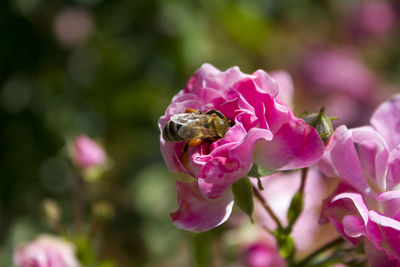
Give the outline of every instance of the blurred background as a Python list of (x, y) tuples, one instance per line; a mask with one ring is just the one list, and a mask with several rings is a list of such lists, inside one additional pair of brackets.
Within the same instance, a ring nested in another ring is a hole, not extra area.
[[(2, 0), (0, 4), (0, 155), (0, 266), (12, 266), (12, 249), (44, 232), (64, 236), (76, 244), (79, 257), (84, 266), (241, 266), (240, 246), (226, 237), (232, 225), (225, 225), (208, 233), (197, 235), (178, 230), (171, 223), (169, 213), (177, 209), (174, 175), (166, 169), (159, 150), (159, 131), (157, 122), (174, 96), (202, 63), (208, 62), (222, 70), (238, 65), (243, 72), (287, 70), (295, 81), (294, 111), (300, 116), (304, 111), (316, 112), (325, 104), (329, 115), (340, 117), (334, 124), (363, 125), (378, 104), (400, 90), (400, 1), (348, 0), (270, 0), (159, 1), (155, 0)], [(108, 158), (107, 168), (87, 178), (81, 176), (69, 159), (68, 145), (79, 134), (90, 136), (105, 148)], [(81, 230), (76, 232), (76, 186), (79, 179), (83, 215)]]

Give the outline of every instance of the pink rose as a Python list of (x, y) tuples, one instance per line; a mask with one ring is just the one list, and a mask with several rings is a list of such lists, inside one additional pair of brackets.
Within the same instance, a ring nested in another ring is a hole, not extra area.
[(375, 86), (375, 76), (358, 58), (356, 54), (353, 50), (346, 48), (337, 48), (335, 49), (318, 49), (310, 50), (302, 61), (301, 68), (301, 73), (306, 88), (322, 94), (336, 94), (340, 93), (349, 96), (354, 99), (361, 99), (366, 97), (371, 89)]
[[(317, 168), (309, 168), (304, 191), (304, 207), (302, 212), (293, 227), (291, 235), (293, 237), (298, 255), (305, 254), (319, 247), (338, 236), (332, 234), (329, 227), (319, 225), (318, 220), (322, 202), (326, 196), (328, 188), (331, 184), (330, 181), (326, 182)], [(268, 204), (281, 221), (283, 226), (287, 226), (287, 214), (292, 198), (299, 189), (301, 181), (301, 172), (292, 172), (288, 173), (278, 173), (261, 179), (264, 190), (260, 192)], [(256, 203), (254, 214), (255, 221), (271, 230), (276, 229), (276, 224), (273, 220), (258, 202)], [(270, 236), (263, 237), (263, 240), (269, 240), (269, 243), (275, 243), (275, 239)], [(266, 232), (262, 228), (259, 232)]]
[(306, 124), (302, 119), (297, 118), (284, 102), (278, 96), (280, 83), (289, 88), (282, 88), (285, 97), (290, 97), (291, 83), (289, 76), (279, 72), (276, 80), (260, 69), (251, 75), (242, 73), (237, 66), (222, 72), (209, 64), (204, 64), (190, 79), (184, 90), (180, 91), (174, 98), (163, 116), (158, 120), (161, 131), (172, 115), (185, 112), (188, 107), (205, 112), (215, 109), (221, 112), (235, 124), (227, 130), (225, 137), (212, 143), (204, 143), (197, 147), (190, 147), (181, 161), (182, 152), (185, 142), (174, 143), (165, 141), (160, 135), (161, 151), (168, 168), (173, 172), (183, 172), (195, 178), (190, 182), (177, 182), (180, 209), (172, 215), (174, 224), (181, 228), (193, 231), (205, 231), (222, 223), (230, 216), (233, 200), (230, 185), (246, 175), (254, 163), (271, 170), (287, 170), (306, 167), (316, 163), (320, 158), (323, 152), (323, 144), (315, 129)]
[(395, 11), (391, 5), (390, 1), (368, 0), (366, 1), (361, 1), (354, 12), (351, 15), (350, 21), (351, 31), (353, 35), (357, 37), (375, 39), (379, 38), (383, 39), (389, 36), (390, 31), (394, 28), (396, 20), (396, 16)]
[(74, 141), (72, 145), (71, 151), (71, 155), (73, 160), (75, 164), (84, 169), (92, 167), (103, 164), (106, 160), (107, 156), (103, 148), (88, 137), (84, 135), (79, 135)]
[(398, 191), (400, 183), (400, 93), (378, 107), (371, 119), (371, 126), (348, 129), (344, 126), (339, 127), (333, 135), (327, 146), (325, 155), (319, 164), (320, 168), (329, 176), (340, 176), (343, 180), (334, 193), (325, 201), (321, 218), (322, 222), (331, 222), (341, 234), (345, 238), (354, 244), (364, 241), (364, 246), (372, 266), (400, 266), (400, 191)]
[(18, 267), (79, 267), (80, 265), (75, 255), (75, 250), (72, 244), (67, 242), (62, 239), (46, 235), (42, 235), (35, 240), (29, 243), (19, 246), (14, 252), (13, 260), (15, 265)]
[(246, 266), (253, 267), (282, 267), (286, 266), (284, 259), (280, 256), (279, 251), (274, 247), (273, 247), (262, 241), (260, 241), (247, 246), (244, 250), (244, 259)]
[[(307, 256), (318, 248), (337, 237), (337, 233), (332, 231), (332, 225), (319, 225), (318, 220), (322, 202), (329, 188), (335, 183), (334, 179), (326, 180), (321, 174), (317, 168), (310, 168), (308, 173), (304, 190), (304, 209), (294, 225), (291, 235), (293, 237), (296, 249), (296, 259), (300, 259)], [(264, 267), (273, 266), (287, 266), (279, 253), (275, 238), (262, 227), (265, 227), (273, 232), (276, 228), (276, 223), (269, 215), (257, 200), (253, 216), (255, 222), (252, 226), (247, 225), (237, 228), (233, 228), (235, 240), (238, 244), (246, 244), (239, 246), (243, 252), (243, 258), (247, 266), (255, 267), (260, 266)], [(291, 200), (300, 187), (301, 179), (301, 172), (278, 173), (260, 179), (264, 188), (260, 193), (279, 219), (283, 226), (287, 226), (287, 214)], [(257, 186), (257, 179), (252, 179), (253, 184)], [(249, 218), (245, 218), (247, 223)]]

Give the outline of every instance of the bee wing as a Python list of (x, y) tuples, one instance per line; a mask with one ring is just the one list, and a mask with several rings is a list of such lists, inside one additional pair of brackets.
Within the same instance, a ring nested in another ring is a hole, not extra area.
[(182, 125), (186, 125), (197, 122), (197, 121), (201, 121), (202, 117), (204, 117), (205, 116), (200, 114), (194, 113), (179, 113), (181, 114), (176, 114), (172, 116), (171, 116), (170, 120), (175, 123), (178, 124)]
[(185, 125), (186, 126), (182, 127), (178, 130), (178, 135), (182, 138), (186, 140), (191, 140), (193, 139), (200, 138), (202, 134), (200, 128), (196, 125), (191, 126)]
[(185, 127), (181, 127), (178, 132), (180, 136), (188, 140), (193, 139), (213, 140), (214, 139), (218, 136), (215, 130), (208, 128), (208, 120), (207, 116), (202, 116), (204, 117), (199, 117), (198, 119), (186, 124)]
[(210, 128), (201, 127), (200, 131), (201, 133), (202, 139), (214, 140), (214, 139), (218, 137), (218, 135), (216, 131), (214, 130), (208, 129)]

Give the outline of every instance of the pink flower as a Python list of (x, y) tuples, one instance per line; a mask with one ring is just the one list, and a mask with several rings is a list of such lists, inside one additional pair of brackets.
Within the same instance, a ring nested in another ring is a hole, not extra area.
[(399, 189), (400, 179), (400, 93), (378, 107), (371, 119), (371, 126), (348, 129), (344, 126), (339, 127), (333, 135), (327, 146), (326, 154), (319, 164), (322, 170), (329, 176), (340, 176), (343, 180), (336, 190), (325, 202), (322, 212), (321, 221), (326, 222), (330, 221), (345, 238), (354, 244), (364, 241), (364, 246), (372, 266), (400, 266), (400, 193)]
[[(304, 191), (304, 209), (294, 225), (291, 235), (294, 240), (297, 252), (301, 254), (306, 254), (328, 242), (337, 236), (332, 234), (330, 227), (323, 226), (319, 225), (318, 221), (322, 200), (326, 197), (328, 188), (331, 181), (325, 181), (317, 168), (309, 168)], [(261, 179), (264, 190), (260, 192), (268, 204), (281, 221), (284, 226), (287, 226), (287, 214), (291, 200), (300, 187), (301, 179), (301, 171), (287, 173), (278, 173)], [(271, 230), (276, 229), (276, 224), (258, 202), (256, 202), (254, 216), (256, 223), (266, 227)], [(264, 241), (268, 240), (268, 244), (275, 243), (275, 239), (270, 236), (262, 237)], [(265, 232), (265, 229), (260, 229), (260, 232)]]
[(72, 244), (67, 242), (62, 239), (46, 235), (41, 235), (35, 240), (29, 243), (22, 245), (15, 250), (13, 258), (14, 264), (18, 267), (79, 267), (80, 265), (75, 255), (75, 250)]
[(395, 25), (396, 15), (394, 10), (389, 1), (368, 0), (366, 1), (361, 1), (360, 4), (355, 11), (351, 15), (351, 22), (350, 22), (352, 34), (353, 34), (357, 37), (362, 37), (374, 39), (387, 37)]
[[(174, 98), (163, 116), (158, 120), (161, 131), (172, 115), (185, 112), (188, 107), (205, 112), (214, 108), (221, 112), (235, 124), (227, 130), (225, 137), (212, 143), (204, 143), (197, 147), (190, 147), (186, 155), (181, 160), (182, 152), (185, 142), (175, 143), (165, 141), (161, 135), (160, 139), (162, 155), (169, 169), (173, 172), (183, 172), (193, 177), (192, 182), (187, 183), (181, 182), (177, 184), (180, 208), (172, 217), (174, 222), (178, 227), (193, 231), (204, 231), (223, 223), (230, 215), (233, 199), (229, 189), (234, 182), (247, 175), (254, 162), (262, 167), (274, 170), (288, 170), (310, 166), (319, 160), (323, 152), (323, 144), (315, 129), (309, 126), (301, 119), (297, 118), (284, 102), (278, 96), (279, 84), (291, 87), (291, 81), (288, 75), (277, 75), (277, 81), (260, 69), (251, 75), (242, 73), (237, 66), (222, 72), (209, 64), (204, 64), (190, 79), (184, 90), (180, 91)], [(285, 96), (289, 97), (291, 88), (280, 88), (286, 91)], [(217, 220), (204, 220), (208, 217), (220, 218)], [(194, 193), (188, 194), (188, 187)], [(213, 207), (209, 209), (210, 200)]]
[(357, 57), (350, 49), (316, 49), (311, 51), (310, 51), (301, 64), (301, 72), (307, 89), (313, 90), (322, 94), (341, 93), (354, 98), (364, 98), (375, 85), (375, 78), (373, 74)]
[(264, 242), (260, 241), (250, 245), (245, 248), (244, 254), (244, 258), (246, 266), (253, 267), (282, 267), (286, 266), (284, 259), (280, 256), (279, 251), (275, 248), (270, 246)]
[[(317, 168), (310, 168), (307, 176), (304, 193), (304, 209), (294, 226), (291, 235), (294, 239), (296, 250), (296, 258), (299, 259), (303, 258), (323, 245), (336, 238), (338, 234), (333, 230), (331, 225), (319, 225), (318, 220), (322, 202), (326, 195), (329, 188), (335, 183), (334, 179), (327, 180), (322, 176)], [(243, 252), (243, 258), (247, 266), (255, 267), (260, 266), (266, 267), (271, 266), (286, 266), (279, 253), (275, 238), (264, 230), (263, 226), (272, 231), (276, 230), (276, 224), (257, 200), (253, 216), (255, 223), (250, 225), (248, 218), (244, 218), (248, 224), (240, 227), (232, 228), (234, 238)], [(283, 226), (287, 226), (287, 214), (292, 198), (300, 187), (301, 177), (301, 172), (278, 173), (260, 179), (264, 188), (260, 193), (279, 219)], [(257, 185), (257, 179), (252, 179), (253, 184)]]
[(99, 165), (103, 164), (106, 160), (107, 157), (104, 149), (88, 137), (84, 135), (79, 135), (74, 141), (72, 146), (71, 153), (72, 158), (76, 165), (80, 167), (85, 169)]
[(61, 44), (66, 47), (74, 47), (83, 43), (89, 38), (92, 33), (94, 29), (94, 20), (92, 14), (86, 10), (79, 8), (75, 8), (70, 7), (62, 10), (55, 17), (53, 23), (53, 30), (56, 37)]

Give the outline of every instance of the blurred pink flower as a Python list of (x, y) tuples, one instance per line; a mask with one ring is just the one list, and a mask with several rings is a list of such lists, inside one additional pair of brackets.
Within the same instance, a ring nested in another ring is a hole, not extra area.
[[(254, 161), (256, 164), (272, 170), (288, 170), (310, 166), (319, 160), (323, 152), (323, 144), (315, 129), (306, 124), (302, 119), (297, 118), (284, 102), (278, 96), (280, 80), (284, 86), (291, 87), (291, 81), (288, 75), (277, 75), (277, 81), (260, 69), (251, 75), (242, 73), (237, 66), (222, 72), (209, 64), (204, 64), (190, 79), (186, 87), (175, 96), (164, 114), (159, 120), (159, 127), (161, 131), (172, 115), (185, 112), (186, 108), (191, 108), (205, 112), (211, 109), (218, 110), (235, 123), (228, 130), (225, 137), (213, 143), (204, 143), (197, 147), (190, 147), (187, 153), (188, 159), (180, 160), (184, 142), (177, 143), (167, 142), (160, 136), (161, 151), (168, 168), (173, 172), (183, 172), (195, 178), (191, 184), (177, 183), (179, 197), (180, 209), (172, 215), (175, 225), (181, 228), (193, 231), (204, 231), (223, 223), (230, 215), (232, 204), (232, 195), (229, 189), (234, 182), (247, 175)], [(203, 204), (213, 199), (213, 207), (210, 212), (222, 212), (217, 221), (206, 220), (208, 210)], [(199, 192), (195, 194), (185, 194), (185, 188)], [(293, 89), (291, 88), (280, 88), (284, 91)], [(285, 97), (290, 97), (290, 93), (285, 93)], [(216, 204), (222, 200), (222, 205)]]
[(358, 60), (355, 54), (349, 49), (315, 49), (310, 51), (303, 60), (301, 67), (301, 73), (307, 89), (324, 94), (333, 94), (343, 93), (354, 98), (364, 98), (375, 85), (375, 78), (373, 74), (362, 62)]
[[(330, 231), (326, 231), (328, 227), (319, 225), (319, 214), (323, 200), (326, 196), (326, 192), (333, 181), (325, 181), (317, 168), (310, 168), (308, 173), (304, 191), (304, 207), (303, 211), (294, 225), (291, 236), (293, 237), (297, 251), (302, 254), (322, 245), (335, 238)], [(279, 173), (266, 177), (261, 178), (262, 183), (264, 190), (260, 192), (268, 204), (285, 227), (287, 224), (287, 214), (292, 198), (300, 187), (301, 177), (300, 171), (288, 173)], [(254, 215), (255, 221), (272, 230), (276, 228), (275, 223), (257, 201), (255, 208)], [(270, 236), (266, 236), (262, 239), (270, 244), (276, 241)], [(266, 232), (262, 228), (260, 231)]]
[(92, 167), (105, 163), (107, 156), (103, 148), (95, 142), (88, 137), (84, 135), (79, 135), (74, 141), (72, 145), (71, 151), (71, 155), (73, 160), (75, 164), (82, 168), (86, 169)]
[(374, 39), (379, 38), (383, 38), (387, 37), (394, 26), (396, 18), (395, 10), (394, 10), (389, 1), (371, 0), (361, 1), (355, 10), (351, 15), (350, 23), (351, 27), (351, 31), (354, 36), (358, 37)]
[[(323, 200), (326, 196), (328, 191), (337, 182), (333, 179), (326, 180), (321, 174), (317, 168), (313, 167), (309, 169), (304, 191), (305, 195), (304, 202), (304, 209), (294, 226), (291, 235), (294, 240), (296, 248), (296, 259), (302, 258), (331, 240), (339, 235), (333, 230), (331, 225), (320, 225), (318, 221), (319, 215)], [(236, 239), (243, 254), (242, 256), (246, 266), (286, 266), (279, 253), (275, 238), (271, 234), (267, 233), (263, 227), (273, 231), (276, 229), (276, 224), (259, 202), (255, 202), (255, 209), (253, 215), (255, 224), (250, 227), (243, 226), (233, 235)], [(292, 198), (300, 187), (301, 177), (301, 172), (278, 173), (260, 179), (264, 188), (260, 193), (285, 227), (287, 224), (287, 214)], [(252, 179), (254, 186), (257, 186), (257, 179)]]
[(75, 46), (80, 44), (84, 42), (91, 34), (93, 32), (94, 24), (92, 16), (87, 10), (80, 8), (66, 8), (56, 15), (54, 19), (53, 26), (53, 30), (57, 38), (62, 45), (69, 47)]
[(378, 107), (371, 119), (371, 126), (348, 129), (344, 126), (338, 127), (327, 145), (325, 156), (319, 164), (321, 169), (329, 176), (340, 176), (343, 180), (336, 190), (325, 202), (321, 217), (322, 222), (331, 222), (341, 234), (345, 238), (355, 245), (364, 240), (365, 250), (370, 260), (371, 266), (400, 266), (400, 193), (399, 189), (400, 179), (400, 93)]
[(260, 241), (247, 246), (244, 250), (244, 259), (246, 266), (253, 267), (282, 267), (286, 266), (284, 259), (280, 256), (279, 251), (275, 248), (262, 241)]
[(80, 265), (75, 255), (75, 250), (73, 245), (59, 238), (46, 235), (41, 235), (35, 240), (29, 243), (19, 246), (14, 252), (13, 260), (15, 265), (18, 267), (79, 267)]

